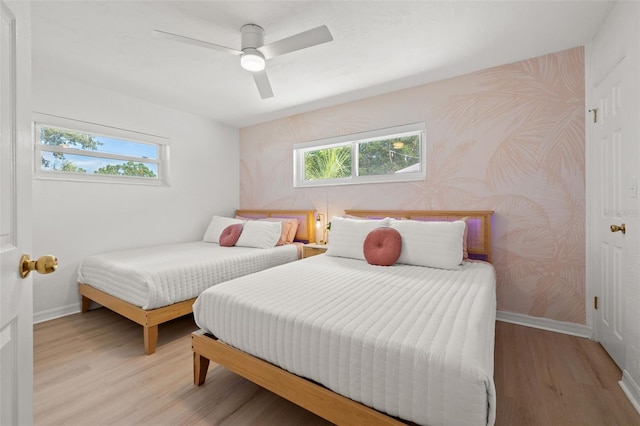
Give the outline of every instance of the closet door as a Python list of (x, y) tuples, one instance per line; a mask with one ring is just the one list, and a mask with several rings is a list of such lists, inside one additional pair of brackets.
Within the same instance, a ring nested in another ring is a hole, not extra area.
[(588, 257), (590, 268), (590, 289), (597, 304), (593, 301), (593, 321), (596, 337), (622, 370), (627, 366), (626, 354), (631, 338), (627, 335), (633, 324), (626, 324), (625, 318), (629, 311), (629, 296), (640, 280), (639, 254), (640, 240), (640, 208), (638, 192), (640, 130), (639, 121), (640, 76), (637, 75), (639, 42), (635, 20), (628, 18), (638, 13), (619, 8), (612, 13), (613, 17), (595, 38), (591, 51), (591, 95), (586, 107), (590, 108), (586, 125), (590, 136), (587, 147), (589, 225), (590, 241)]

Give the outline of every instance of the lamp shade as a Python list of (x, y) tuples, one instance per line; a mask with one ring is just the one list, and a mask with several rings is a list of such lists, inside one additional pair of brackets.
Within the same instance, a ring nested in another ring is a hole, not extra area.
[(261, 71), (265, 69), (265, 61), (264, 57), (258, 50), (251, 48), (244, 49), (240, 59), (241, 66), (246, 70), (253, 72)]

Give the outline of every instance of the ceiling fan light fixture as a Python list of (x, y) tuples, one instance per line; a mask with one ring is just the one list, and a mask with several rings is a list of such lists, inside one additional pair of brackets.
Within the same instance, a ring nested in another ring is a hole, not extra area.
[(244, 49), (240, 59), (241, 66), (246, 70), (251, 72), (255, 72), (264, 71), (266, 63), (264, 56), (257, 50), (253, 48)]

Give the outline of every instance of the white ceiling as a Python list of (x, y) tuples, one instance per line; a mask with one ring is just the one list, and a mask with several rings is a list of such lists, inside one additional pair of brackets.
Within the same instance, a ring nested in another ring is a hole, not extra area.
[[(252, 1), (34, 1), (32, 11), (33, 66), (69, 75), (73, 78), (186, 111), (211, 117), (223, 123), (239, 127), (318, 108), (374, 95), (587, 44), (593, 37), (613, 6), (610, 1)], [(238, 57), (216, 51), (153, 37), (152, 30), (159, 29), (235, 48), (240, 48), (240, 27), (247, 23), (255, 23), (265, 28), (265, 44), (323, 24), (328, 26), (334, 38), (332, 42), (271, 59), (266, 65), (275, 97), (261, 100), (250, 73), (241, 68)]]

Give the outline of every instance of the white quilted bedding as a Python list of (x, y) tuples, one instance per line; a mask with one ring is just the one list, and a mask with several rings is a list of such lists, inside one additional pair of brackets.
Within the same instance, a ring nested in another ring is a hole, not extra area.
[(495, 314), (496, 310), (495, 273), (493, 266), (482, 262), (465, 263), (458, 272), (398, 264), (391, 267), (372, 266), (361, 260), (320, 255), (233, 280), (208, 289), (199, 296), (194, 306), (194, 317), (199, 327), (229, 344), (296, 374), (313, 380), (338, 393), (388, 414), (423, 425), (493, 425), (495, 420), (495, 391), (493, 378)]
[(196, 297), (205, 289), (219, 283), (298, 259), (298, 248), (293, 244), (266, 249), (239, 247), (222, 247), (217, 244), (201, 242), (191, 242), (117, 251), (86, 257), (78, 268), (78, 282), (86, 284), (144, 309), (154, 309)]

